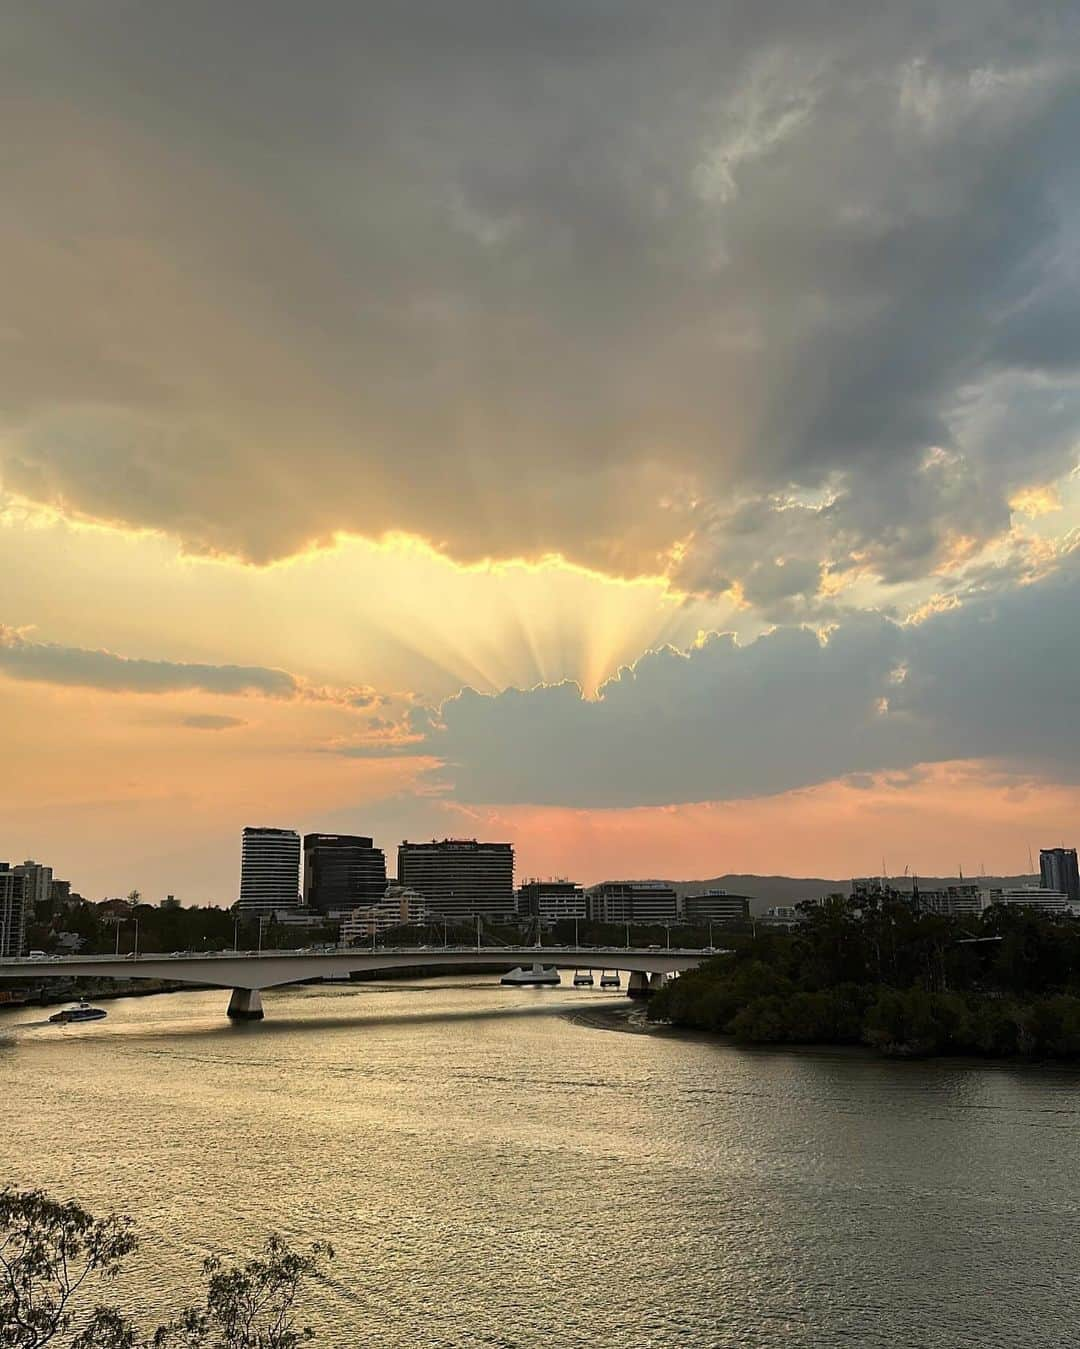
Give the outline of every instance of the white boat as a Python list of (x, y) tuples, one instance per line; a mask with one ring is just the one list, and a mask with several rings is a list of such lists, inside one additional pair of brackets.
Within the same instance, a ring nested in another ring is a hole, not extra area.
[(621, 988), (620, 976), (617, 972), (611, 973), (603, 972), (601, 977), (600, 984), (600, 988)]
[(590, 987), (594, 985), (594, 978), (591, 970), (587, 971), (576, 970), (574, 976), (573, 983), (574, 987)]
[(74, 1008), (65, 1008), (49, 1017), (50, 1023), (62, 1023), (79, 1022), (96, 1020), (105, 1018), (108, 1014), (105, 1010), (91, 1006), (84, 998)]
[(510, 971), (501, 978), (501, 983), (505, 985), (528, 986), (542, 986), (559, 985), (561, 980), (558, 970), (553, 966), (544, 967), (535, 961), (529, 968), (519, 966)]

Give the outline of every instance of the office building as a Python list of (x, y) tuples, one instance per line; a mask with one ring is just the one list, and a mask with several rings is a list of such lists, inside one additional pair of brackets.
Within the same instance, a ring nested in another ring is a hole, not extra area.
[(586, 901), (583, 888), (576, 883), (563, 879), (542, 880), (534, 878), (526, 881), (519, 887), (517, 909), (519, 917), (538, 917), (542, 924), (552, 924), (564, 919), (585, 919), (587, 915)]
[(405, 926), (420, 926), (426, 923), (429, 917), (427, 908), (421, 895), (408, 887), (394, 884), (387, 887), (384, 896), (374, 904), (356, 908), (341, 924), (340, 938), (341, 944), (350, 945), (387, 931)]
[(711, 890), (698, 895), (685, 897), (683, 901), (683, 916), (687, 924), (701, 926), (710, 923), (724, 923), (746, 921), (750, 914), (750, 897), (730, 893), (724, 890)]
[(1080, 902), (1080, 874), (1078, 870), (1077, 851), (1071, 848), (1058, 847), (1040, 850), (1041, 888), (1065, 892), (1071, 902)]
[(984, 905), (983, 893), (976, 884), (964, 884), (949, 886), (938, 889), (925, 889), (916, 883), (913, 892), (913, 903), (917, 912), (949, 917), (975, 916), (982, 912)]
[(243, 830), (240, 893), (237, 906), (241, 911), (268, 913), (281, 909), (295, 908), (299, 905), (300, 837), (294, 830), (264, 827), (248, 827)]
[(22, 957), (26, 950), (26, 931), (30, 916), (31, 905), (28, 896), (32, 888), (32, 881), (28, 880), (25, 872), (0, 862), (0, 958)]
[(432, 919), (467, 919), (477, 914), (503, 917), (515, 914), (515, 901), (513, 881), (514, 857), (512, 844), (458, 839), (445, 839), (426, 843), (402, 842), (398, 850), (398, 883), (415, 890), (422, 896)]
[(383, 896), (387, 885), (385, 857), (383, 850), (375, 847), (371, 837), (338, 834), (309, 834), (304, 836), (303, 896), (306, 906), (330, 916), (346, 916), (359, 906), (377, 903)]
[(983, 892), (983, 907), (999, 904), (1028, 907), (1047, 914), (1062, 914), (1070, 911), (1068, 896), (1062, 891), (1032, 886), (1026, 887), (991, 889)]
[(645, 881), (607, 881), (592, 887), (586, 893), (589, 916), (593, 921), (611, 923), (654, 924), (675, 923), (678, 919), (678, 903), (674, 889), (659, 882)]

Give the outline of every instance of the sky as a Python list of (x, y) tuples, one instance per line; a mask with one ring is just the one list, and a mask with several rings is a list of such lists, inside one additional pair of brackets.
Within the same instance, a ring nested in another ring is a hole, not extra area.
[(827, 876), (1027, 870), (1029, 849), (1080, 842), (1080, 157), (1080, 10), (1066, 3), (953, 0), (884, 7), (833, 0), (493, 0), (145, 5), (129, 0), (84, 0), (78, 5), (8, 7), (0, 17), (3, 194), (0, 213), (0, 857), (43, 859), (90, 898), (128, 892), (232, 903), (245, 824), (372, 834), (393, 862), (400, 838), (479, 837), (514, 841), (519, 875), (707, 877), (733, 871)]

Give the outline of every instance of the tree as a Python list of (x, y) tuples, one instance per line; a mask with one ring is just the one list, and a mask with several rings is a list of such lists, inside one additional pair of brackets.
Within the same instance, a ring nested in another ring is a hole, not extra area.
[(231, 1267), (215, 1254), (204, 1261), (203, 1272), (208, 1281), (204, 1306), (190, 1308), (146, 1337), (115, 1307), (99, 1304), (88, 1310), (78, 1303), (99, 1281), (114, 1279), (124, 1258), (137, 1248), (137, 1240), (130, 1217), (113, 1215), (98, 1220), (75, 1202), (58, 1203), (39, 1190), (19, 1191), (9, 1188), (0, 1193), (0, 1344), (5, 1349), (39, 1349), (56, 1341), (74, 1349), (292, 1349), (315, 1336), (310, 1327), (296, 1325), (296, 1303), (304, 1281), (321, 1276), (324, 1261), (334, 1254), (328, 1243), (315, 1242), (307, 1252), (295, 1250), (277, 1233), (268, 1238), (262, 1255)]
[(332, 1246), (322, 1242), (313, 1243), (309, 1253), (294, 1251), (278, 1234), (270, 1234), (262, 1256), (229, 1268), (215, 1255), (204, 1261), (203, 1272), (209, 1279), (205, 1307), (188, 1309), (175, 1321), (159, 1329), (151, 1342), (155, 1349), (210, 1346), (214, 1349), (292, 1349), (315, 1336), (310, 1327), (298, 1327), (294, 1315), (296, 1298), (304, 1280), (320, 1276), (323, 1261), (333, 1257)]
[(72, 1328), (76, 1320), (75, 1300), (88, 1281), (109, 1280), (116, 1276), (121, 1261), (137, 1247), (131, 1219), (112, 1215), (98, 1220), (75, 1202), (54, 1202), (42, 1190), (18, 1191), (6, 1187), (0, 1194), (0, 1342), (7, 1349), (38, 1349)]

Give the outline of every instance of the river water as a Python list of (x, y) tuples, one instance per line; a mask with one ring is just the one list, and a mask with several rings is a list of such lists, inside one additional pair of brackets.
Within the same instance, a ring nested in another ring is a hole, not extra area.
[(134, 1214), (144, 1243), (115, 1292), (131, 1310), (166, 1313), (197, 1293), (200, 1260), (210, 1249), (249, 1254), (272, 1229), (299, 1243), (325, 1237), (337, 1248), (328, 1283), (311, 1291), (304, 1306), (323, 1346), (630, 1346), (1059, 1347), (1080, 1339), (1080, 1094), (1080, 1074), (1070, 1070), (880, 1061), (858, 1054), (747, 1051), (699, 1038), (633, 1034), (578, 1024), (574, 1013), (625, 1006), (621, 997), (596, 991), (503, 989), (491, 978), (285, 988), (264, 994), (267, 1021), (233, 1026), (224, 1019), (227, 993), (203, 991), (107, 1003), (107, 1021), (63, 1028), (43, 1024), (40, 1009), (0, 1012), (0, 1181), (42, 1186), (101, 1211), (114, 1206)]

